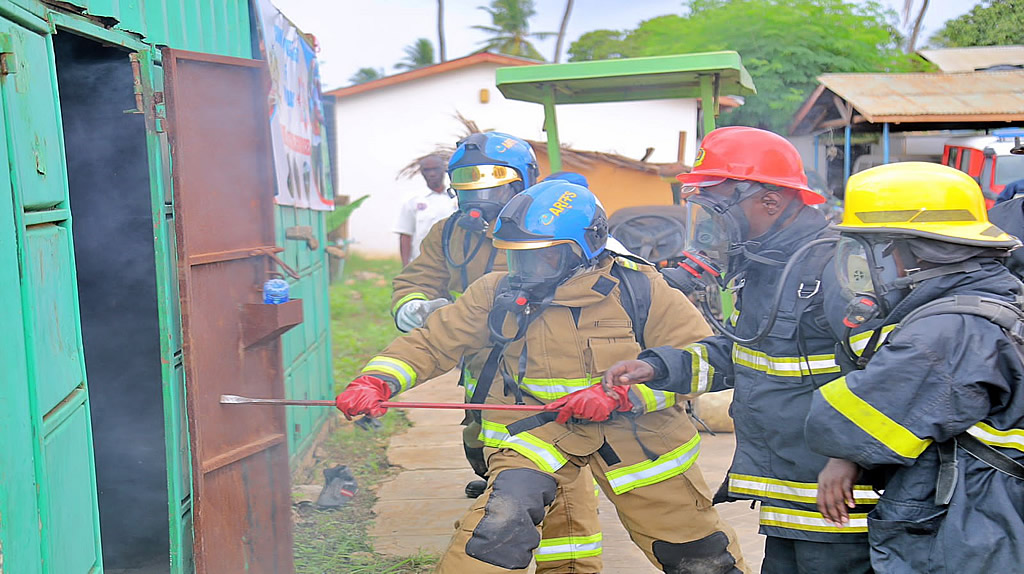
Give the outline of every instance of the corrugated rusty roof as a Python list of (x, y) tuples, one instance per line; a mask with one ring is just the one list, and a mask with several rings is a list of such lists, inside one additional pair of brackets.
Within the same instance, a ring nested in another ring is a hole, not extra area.
[(826, 74), (817, 78), (823, 86), (848, 102), (864, 118), (873, 123), (909, 121), (921, 122), (958, 121), (984, 118), (984, 121), (1024, 121), (1024, 71), (995, 72), (884, 74)]
[(1024, 45), (1006, 45), (1004, 46), (993, 46), (958, 48), (928, 49), (919, 50), (918, 54), (934, 64), (944, 73), (968, 72), (1000, 65), (1024, 65)]

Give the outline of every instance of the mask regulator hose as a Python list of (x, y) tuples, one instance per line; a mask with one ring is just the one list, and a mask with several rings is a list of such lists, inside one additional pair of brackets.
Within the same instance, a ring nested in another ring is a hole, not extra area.
[(810, 250), (820, 246), (838, 243), (839, 238), (821, 238), (809, 242), (792, 254), (782, 271), (768, 316), (761, 330), (754, 336), (750, 338), (743, 338), (734, 334), (731, 329), (715, 316), (710, 306), (709, 300), (711, 288), (716, 284), (709, 285), (701, 295), (699, 300), (706, 319), (711, 323), (716, 330), (735, 343), (743, 345), (753, 345), (766, 337), (773, 327), (778, 315), (787, 282), (797, 262)]

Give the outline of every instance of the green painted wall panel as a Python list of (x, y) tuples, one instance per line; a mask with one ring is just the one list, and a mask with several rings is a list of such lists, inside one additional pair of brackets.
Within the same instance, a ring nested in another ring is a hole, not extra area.
[(187, 411), (185, 407), (185, 377), (183, 364), (179, 363), (175, 366), (174, 377), (176, 400), (180, 406), (177, 410), (177, 429), (185, 440), (178, 441), (177, 447), (175, 468), (178, 474), (177, 480), (183, 487), (180, 500), (175, 502), (180, 505), (191, 499), (191, 463), (189, 443), (187, 433), (188, 426), (187, 421)]
[[(305, 209), (298, 209), (286, 206), (277, 206), (276, 213), (278, 244), (286, 248), (281, 258), (300, 273), (300, 280), (290, 279), (292, 297), (303, 299), (304, 322), (282, 336), (283, 361), (286, 374), (286, 395), (303, 398), (320, 399), (332, 397), (333, 383), (330, 377), (329, 314), (327, 295), (324, 213)], [(317, 430), (334, 413), (328, 409), (289, 407), (287, 411), (289, 434), (289, 448), (294, 461), (310, 446)], [(285, 239), (285, 229), (295, 226), (309, 226), (320, 243), (317, 249), (310, 250), (305, 241)]]
[(36, 358), (34, 383), (39, 415), (48, 412), (84, 381), (79, 348), (77, 317), (77, 303), (74, 296), (75, 280), (68, 250), (68, 230), (53, 223), (28, 227), (25, 234), (26, 276), (30, 286), (30, 306), (35, 314), (32, 323), (30, 344), (34, 347)]
[(182, 553), (180, 557), (180, 562), (181, 566), (179, 572), (190, 574), (195, 572), (193, 547), (193, 522), (191, 508), (189, 505), (184, 511), (182, 518), (181, 534), (182, 546)]
[(55, 94), (52, 51), (48, 38), (7, 22), (0, 22), (0, 49), (6, 52), (14, 52), (16, 62), (15, 73), (0, 76), (2, 86), (11, 162), (12, 179), (21, 192), (22, 204), (26, 210), (45, 208), (59, 204), (65, 197), (65, 179), (59, 137), (58, 115)]
[[(44, 486), (48, 495), (45, 527), (48, 531), (48, 573), (86, 574), (99, 563), (95, 541), (98, 536), (98, 526), (90, 512), (79, 512), (74, 509), (96, 507), (96, 491), (92, 482), (82, 478), (91, 475), (91, 446), (87, 406), (84, 402), (74, 407), (74, 411), (44, 438), (46, 472)], [(60, 416), (59, 412), (50, 416)]]
[[(40, 548), (39, 514), (35, 476), (36, 455), (30, 400), (20, 290), (8, 287), (0, 291), (0, 339), (0, 366), (3, 370), (3, 381), (0, 385), (0, 440), (0, 487), (0, 554), (7, 572), (38, 574), (42, 567)], [(15, 286), (19, 284), (18, 241), (13, 200), (8, 171), (0, 169), (0, 285)], [(0, 137), (0, 158), (7, 155), (6, 139)], [(0, 129), (6, 129), (0, 110)]]
[[(86, 15), (113, 19), (118, 22), (114, 28), (143, 36), (149, 44), (201, 52), (248, 58), (252, 57), (252, 48), (248, 0), (62, 0), (68, 4), (82, 8)], [(42, 4), (34, 0), (15, 0), (22, 5), (37, 9)]]

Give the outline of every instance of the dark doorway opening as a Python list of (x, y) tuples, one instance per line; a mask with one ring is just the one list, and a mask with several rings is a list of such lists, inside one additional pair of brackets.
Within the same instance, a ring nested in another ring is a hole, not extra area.
[(91, 407), (104, 569), (107, 573), (156, 574), (169, 572), (169, 535), (167, 473), (153, 225), (144, 119), (141, 114), (124, 113), (135, 108), (132, 71), (128, 52), (63, 31), (53, 36), (68, 174), (83, 339)]

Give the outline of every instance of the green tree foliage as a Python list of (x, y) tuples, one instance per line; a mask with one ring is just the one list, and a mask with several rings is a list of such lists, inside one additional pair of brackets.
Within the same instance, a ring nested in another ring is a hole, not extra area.
[(385, 71), (381, 68), (375, 68), (365, 67), (360, 69), (348, 79), (352, 85), (360, 84), (376, 80), (385, 77)]
[(544, 61), (543, 57), (528, 39), (544, 39), (558, 34), (553, 32), (529, 32), (529, 21), (536, 13), (533, 0), (491, 0), (490, 5), (478, 7), (489, 13), (492, 19), (492, 26), (473, 26), (473, 28), (487, 32), (491, 37), (483, 42), (483, 50)]
[(574, 60), (607, 57), (635, 57), (729, 50), (739, 52), (757, 87), (757, 95), (747, 97), (743, 106), (720, 116), (720, 124), (747, 125), (783, 132), (802, 102), (817, 85), (818, 75), (834, 72), (903, 71), (911, 68), (916, 56), (904, 56), (899, 49), (902, 39), (897, 30), (895, 11), (883, 9), (877, 2), (857, 3), (841, 0), (690, 0), (686, 16), (670, 15), (648, 20), (616, 41), (615, 32), (599, 31), (586, 35), (569, 48)]
[(963, 15), (946, 22), (938, 32), (930, 38), (930, 44), (941, 47), (961, 47), (1024, 44), (1024, 0), (985, 0)]
[(584, 61), (589, 60), (623, 58), (624, 47), (623, 42), (626, 37), (626, 32), (611, 30), (596, 30), (584, 34), (576, 41), (571, 44), (568, 52), (570, 61)]
[(431, 65), (435, 63), (434, 58), (434, 49), (432, 43), (427, 38), (419, 38), (415, 43), (404, 48), (405, 58), (394, 66), (396, 69), (405, 70), (412, 70)]

